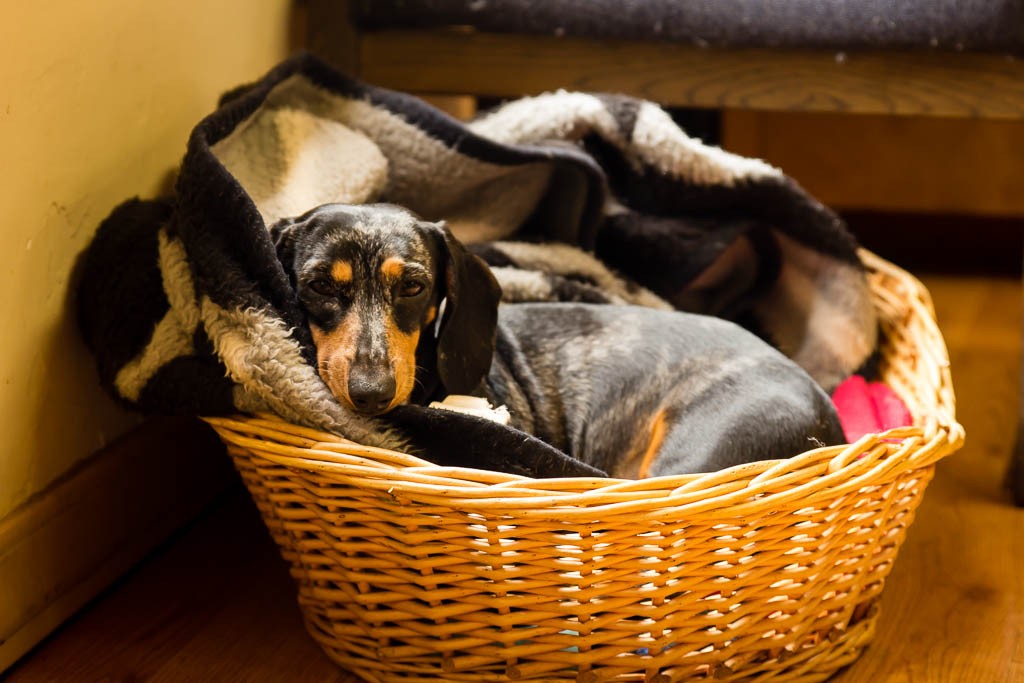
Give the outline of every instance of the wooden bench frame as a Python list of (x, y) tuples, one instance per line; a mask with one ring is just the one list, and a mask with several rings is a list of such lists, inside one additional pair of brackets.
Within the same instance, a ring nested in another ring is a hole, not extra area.
[(415, 93), (458, 95), (519, 96), (561, 88), (625, 93), (666, 104), (702, 108), (733, 108), (768, 111), (808, 111), (1012, 119), (1024, 119), (1024, 59), (998, 54), (921, 51), (829, 51), (762, 48), (733, 49), (701, 48), (664, 42), (639, 42), (482, 33), (463, 28), (358, 32), (348, 21), (345, 3), (334, 0), (310, 0), (308, 47), (356, 76), (377, 85)]

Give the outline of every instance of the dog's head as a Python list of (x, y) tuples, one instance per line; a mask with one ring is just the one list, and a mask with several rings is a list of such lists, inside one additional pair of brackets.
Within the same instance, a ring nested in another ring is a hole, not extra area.
[(401, 207), (383, 204), (355, 206), (328, 203), (296, 218), (283, 219), (271, 227), (271, 236), (309, 322), (321, 377), (342, 404), (365, 415), (381, 414), (415, 397), (427, 398), (439, 382), (448, 393), (468, 393), (476, 388), (488, 371), (493, 355), (500, 288), (487, 266), (458, 242), (443, 223), (425, 222)]

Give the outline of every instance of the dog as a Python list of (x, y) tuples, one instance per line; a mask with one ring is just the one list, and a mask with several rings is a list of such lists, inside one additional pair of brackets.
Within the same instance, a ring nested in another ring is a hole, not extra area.
[(327, 204), (274, 224), (269, 232), (308, 321), (321, 377), (343, 406), (366, 416), (381, 416), (405, 403), (424, 404), (451, 394), (473, 394), (509, 408), (512, 427), (531, 434), (580, 461), (616, 477), (631, 478), (711, 471), (756, 460), (788, 457), (817, 446), (843, 443), (842, 430), (829, 397), (802, 369), (778, 351), (734, 323), (712, 317), (632, 306), (573, 303), (500, 303), (501, 289), (487, 265), (463, 246), (442, 223), (425, 221), (399, 206)]

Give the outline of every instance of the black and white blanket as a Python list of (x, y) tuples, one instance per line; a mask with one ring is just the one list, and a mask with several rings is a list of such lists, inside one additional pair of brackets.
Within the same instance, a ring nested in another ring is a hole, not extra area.
[[(839, 219), (780, 171), (758, 160), (740, 157), (688, 137), (657, 105), (625, 97), (562, 92), (514, 101), (465, 125), (416, 98), (355, 82), (306, 54), (280, 64), (256, 83), (233, 90), (191, 133), (173, 197), (154, 201), (128, 200), (105, 220), (84, 257), (79, 295), (80, 323), (86, 339), (97, 358), (102, 382), (121, 400), (144, 412), (207, 414), (270, 411), (290, 421), (338, 433), (364, 444), (407, 450), (453, 464), (471, 465), (482, 450), (508, 452), (507, 470), (540, 475), (579, 473), (554, 450), (500, 425), (480, 426), (470, 417), (407, 406), (379, 419), (362, 418), (340, 407), (316, 373), (311, 338), (266, 230), (269, 224), (321, 204), (387, 202), (403, 205), (430, 220), (444, 219), (459, 239), (472, 244), (494, 267), (509, 300), (546, 299), (606, 300), (685, 309), (732, 318), (756, 331), (804, 367), (828, 390), (855, 370), (874, 352), (877, 325), (854, 242)], [(467, 419), (481, 438), (446, 455), (453, 441), (462, 442)]]

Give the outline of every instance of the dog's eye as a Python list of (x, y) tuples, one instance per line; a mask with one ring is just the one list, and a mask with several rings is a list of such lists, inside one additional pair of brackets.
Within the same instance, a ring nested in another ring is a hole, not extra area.
[(421, 282), (415, 281), (406, 281), (401, 283), (398, 289), (398, 295), (402, 297), (414, 297), (420, 294), (425, 288)]
[(334, 284), (324, 279), (316, 279), (308, 282), (308, 287), (313, 291), (320, 295), (329, 296), (336, 294), (337, 288)]

